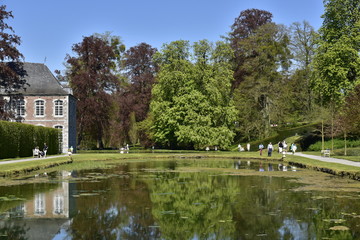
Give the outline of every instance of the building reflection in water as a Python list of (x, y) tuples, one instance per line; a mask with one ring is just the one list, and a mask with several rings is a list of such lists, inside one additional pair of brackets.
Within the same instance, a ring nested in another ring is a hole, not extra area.
[[(56, 188), (39, 192), (35, 188), (35, 192), (33, 198), (27, 197), (27, 200), (12, 208), (7, 210), (6, 213), (1, 214), (0, 228), (7, 229), (8, 232), (22, 227), (23, 229), (25, 239), (35, 239), (39, 240), (44, 239), (52, 239), (63, 225), (69, 224), (70, 218), (69, 213), (70, 209), (69, 188), (70, 183), (67, 181), (62, 181)], [(62, 178), (64, 180), (72, 174), (69, 172), (61, 172)], [(19, 220), (22, 220), (23, 225), (19, 225)]]

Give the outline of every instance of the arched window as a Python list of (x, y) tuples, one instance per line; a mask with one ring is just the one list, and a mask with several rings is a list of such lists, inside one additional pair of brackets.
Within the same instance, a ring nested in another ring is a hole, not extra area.
[(63, 101), (61, 100), (55, 100), (54, 103), (54, 116), (63, 116)]
[(45, 114), (45, 104), (44, 100), (36, 100), (35, 103), (35, 116), (39, 116), (38, 117), (46, 115)]

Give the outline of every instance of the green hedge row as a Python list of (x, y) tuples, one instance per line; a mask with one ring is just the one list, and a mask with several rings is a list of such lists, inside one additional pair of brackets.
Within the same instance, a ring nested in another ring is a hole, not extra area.
[(60, 152), (59, 145), (59, 135), (60, 133), (58, 129), (50, 128), (43, 127), (20, 123), (0, 121), (0, 159), (8, 158), (21, 157), (28, 157), (33, 155), (33, 149), (37, 146), (42, 150), (45, 142), (48, 146), (47, 154), (57, 154)]

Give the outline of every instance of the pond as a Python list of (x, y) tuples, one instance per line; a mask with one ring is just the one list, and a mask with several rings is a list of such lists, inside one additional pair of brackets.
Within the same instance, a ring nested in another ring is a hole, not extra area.
[(147, 239), (310, 239), (360, 239), (360, 198), (358, 185), (351, 181), (316, 172), (281, 165), (281, 163), (269, 162), (228, 160), (179, 159), (164, 161), (142, 161), (117, 164), (113, 163), (105, 168), (68, 171), (57, 171), (38, 174), (7, 186), (0, 186), (0, 239)]

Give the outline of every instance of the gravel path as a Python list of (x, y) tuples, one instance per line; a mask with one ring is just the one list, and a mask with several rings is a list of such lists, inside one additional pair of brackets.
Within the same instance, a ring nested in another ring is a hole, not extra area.
[(67, 154), (65, 155), (61, 155), (49, 156), (45, 158), (31, 158), (15, 160), (4, 161), (0, 161), (0, 165), (15, 163), (31, 161), (38, 161), (48, 159), (62, 157), (68, 156)]

